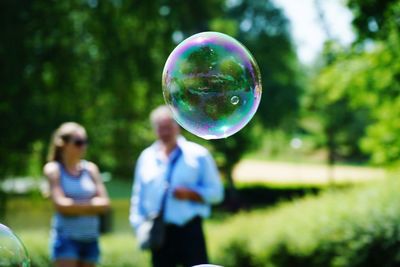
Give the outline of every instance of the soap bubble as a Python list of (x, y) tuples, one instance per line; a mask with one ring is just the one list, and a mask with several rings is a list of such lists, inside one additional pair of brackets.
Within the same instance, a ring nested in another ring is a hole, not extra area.
[(189, 37), (177, 46), (170, 55), (165, 65), (162, 80), (163, 92), (166, 103), (170, 106), (175, 119), (183, 128), (196, 135), (205, 139), (216, 139), (228, 137), (242, 129), (251, 119), (257, 110), (261, 97), (261, 83), (260, 72), (256, 62), (250, 53), (243, 45), (233, 38), (225, 34), (214, 32), (204, 32)]
[(0, 225), (0, 267), (30, 267), (30, 261), (26, 250), (20, 239), (7, 227), (1, 224)]

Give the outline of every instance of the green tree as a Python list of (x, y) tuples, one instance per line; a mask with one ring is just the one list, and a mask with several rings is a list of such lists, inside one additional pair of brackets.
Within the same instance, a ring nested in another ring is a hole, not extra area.
[(367, 156), (361, 150), (359, 142), (365, 133), (365, 128), (371, 122), (369, 110), (359, 101), (360, 97), (361, 89), (356, 83), (360, 73), (364, 71), (366, 66), (361, 59), (356, 59), (352, 52), (340, 47), (332, 41), (326, 44), (324, 53), (322, 57), (329, 63), (324, 63), (323, 67), (319, 68), (310, 80), (308, 90), (304, 100), (305, 110), (302, 123), (306, 130), (316, 136), (317, 146), (325, 147), (327, 150), (327, 162), (331, 167), (335, 164), (337, 160), (351, 160), (356, 161), (365, 160)]
[[(112, 171), (117, 175), (125, 177), (130, 176), (134, 160), (140, 151), (152, 141), (147, 117), (150, 110), (156, 105), (162, 103), (161, 82), (161, 71), (167, 57), (175, 45), (172, 38), (174, 32), (183, 31), (190, 33), (202, 30), (211, 19), (221, 14), (221, 0), (197, 1), (135, 1), (75, 1), (47, 3), (36, 1), (2, 1), (0, 15), (5, 30), (1, 36), (0, 53), (2, 59), (1, 70), (1, 102), (0, 107), (3, 125), (0, 153), (0, 164), (1, 176), (10, 173), (25, 172), (27, 159), (34, 143), (38, 141), (47, 144), (50, 134), (61, 122), (72, 120), (85, 124), (91, 139), (89, 157), (99, 163), (103, 169)], [(182, 16), (185, 14), (196, 14), (192, 16)]]
[(400, 54), (398, 50), (400, 43), (400, 38), (398, 34), (398, 30), (390, 33), (389, 39), (382, 43), (378, 44), (374, 50), (366, 55), (370, 59), (371, 69), (364, 73), (363, 79), (368, 83), (369, 87), (365, 88), (365, 95), (370, 98), (370, 107), (373, 119), (373, 123), (367, 127), (366, 135), (362, 141), (362, 147), (372, 155), (373, 162), (380, 164), (398, 164), (400, 161), (400, 123), (399, 119), (400, 87)]
[(236, 36), (251, 52), (255, 57), (260, 67), (263, 89), (262, 100), (257, 115), (263, 126), (270, 128), (275, 128), (284, 126), (290, 128), (298, 114), (299, 108), (299, 101), (302, 85), (299, 78), (302, 75), (291, 37), (289, 33), (289, 23), (282, 10), (271, 1), (244, 0), (235, 2), (237, 4), (227, 8), (227, 17), (235, 22), (238, 27)]
[[(150, 131), (148, 127), (148, 115), (151, 109), (155, 106), (162, 103), (161, 78), (162, 69), (168, 55), (173, 49), (175, 45), (172, 36), (177, 33), (191, 34), (205, 29), (208, 21), (221, 13), (221, 1), (210, 0), (201, 2), (193, 1), (162, 1), (122, 2), (113, 8), (107, 2), (99, 2), (98, 11), (93, 15), (97, 25), (102, 27), (95, 31), (100, 46), (99, 50), (104, 51), (102, 61), (104, 67), (101, 71), (99, 85), (111, 96), (107, 97), (112, 100), (108, 122), (113, 124), (109, 147), (110, 155), (116, 163), (115, 172), (126, 177), (131, 174), (132, 164), (142, 149), (152, 141)], [(195, 14), (192, 16), (184, 16), (184, 14)]]
[(353, 11), (353, 15), (354, 17), (352, 23), (357, 32), (357, 42), (362, 42), (368, 39), (386, 39), (387, 26), (388, 22), (390, 24), (395, 18), (394, 14), (388, 14), (391, 12), (392, 6), (399, 2), (396, 0), (370, 0), (366, 1), (362, 0), (349, 0), (347, 3), (348, 7)]
[[(365, 137), (361, 140), (362, 147), (366, 152), (371, 154), (373, 162), (380, 164), (398, 164), (400, 157), (400, 150), (398, 149), (400, 144), (400, 137), (398, 114), (400, 98), (400, 67), (399, 63), (400, 55), (398, 49), (400, 43), (398, 18), (400, 14), (400, 2), (392, 0), (380, 1), (363, 1), (351, 0), (348, 5), (354, 12), (354, 17), (353, 24), (357, 30), (358, 34), (358, 39), (355, 46), (363, 51), (361, 55), (356, 55), (355, 58), (363, 62), (364, 66), (364, 70), (357, 79), (357, 85), (364, 84), (360, 93), (365, 104), (371, 112), (372, 123), (367, 127)], [(368, 50), (365, 44), (369, 44)]]
[[(400, 6), (398, 1), (349, 1), (349, 6), (354, 12), (355, 17), (353, 23), (358, 33), (358, 38), (352, 47), (347, 49), (341, 48), (337, 49), (328, 44), (325, 56), (326, 62), (318, 71), (313, 81), (308, 96), (312, 96), (308, 101), (311, 112), (315, 112), (319, 118), (325, 138), (323, 143), (327, 145), (329, 152), (329, 161), (332, 165), (336, 157), (351, 159), (370, 156), (374, 162), (382, 164), (398, 162), (400, 156), (398, 123), (397, 114), (399, 98), (399, 46), (399, 27), (396, 21), (400, 13)], [(371, 7), (376, 3), (376, 9)]]
[(281, 128), (291, 131), (297, 128), (296, 121), (299, 109), (299, 99), (301, 92), (301, 86), (300, 79), (301, 73), (288, 28), (289, 24), (281, 9), (275, 6), (272, 1), (264, 1), (245, 0), (241, 1), (228, 1), (225, 8), (226, 16), (215, 21), (211, 24), (214, 30), (225, 32), (235, 37), (246, 46), (255, 58), (260, 68), (263, 90), (260, 106), (252, 122), (239, 132), (226, 139), (211, 142), (217, 153), (223, 155), (221, 167), (226, 178), (228, 187), (228, 196), (233, 196), (230, 200), (235, 207), (237, 202), (232, 173), (233, 168), (244, 154), (260, 145), (262, 138), (262, 128), (272, 129)]

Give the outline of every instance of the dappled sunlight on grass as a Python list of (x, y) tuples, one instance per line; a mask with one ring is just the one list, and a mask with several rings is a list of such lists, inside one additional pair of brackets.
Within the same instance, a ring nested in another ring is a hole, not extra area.
[(386, 176), (385, 170), (381, 168), (377, 168), (360, 166), (352, 166), (336, 165), (332, 168), (331, 168), (324, 164), (290, 163), (286, 162), (264, 161), (251, 159), (247, 159), (240, 162), (235, 168), (233, 174), (235, 181), (242, 183), (264, 182), (268, 184), (287, 185), (315, 185), (340, 184), (361, 183), (383, 178)]

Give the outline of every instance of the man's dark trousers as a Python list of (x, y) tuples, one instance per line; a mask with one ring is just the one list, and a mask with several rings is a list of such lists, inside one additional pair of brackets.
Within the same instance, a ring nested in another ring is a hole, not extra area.
[(201, 264), (207, 264), (208, 260), (204, 235), (202, 228), (202, 220), (200, 217), (196, 217), (183, 226), (178, 226), (170, 224), (166, 224), (166, 235), (165, 242), (162, 248), (152, 251), (152, 261), (153, 267), (175, 267), (180, 266), (189, 267)]

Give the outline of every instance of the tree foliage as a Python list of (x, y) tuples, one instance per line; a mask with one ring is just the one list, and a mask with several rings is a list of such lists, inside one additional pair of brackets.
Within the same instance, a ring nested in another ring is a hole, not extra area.
[[(118, 176), (130, 177), (134, 162), (141, 150), (152, 142), (153, 136), (148, 121), (148, 113), (157, 105), (163, 103), (161, 88), (161, 73), (166, 59), (179, 40), (201, 31), (219, 29), (240, 39), (254, 54), (262, 70), (264, 89), (264, 94), (257, 120), (268, 126), (277, 126), (286, 119), (296, 113), (299, 90), (295, 77), (296, 59), (287, 29), (287, 23), (281, 11), (272, 5), (272, 1), (239, 1), (233, 6), (222, 0), (190, 1), (165, 0), (145, 1), (129, 1), (113, 0), (107, 1), (85, 0), (57, 1), (46, 3), (39, 1), (19, 1), (5, 0), (0, 3), (0, 21), (3, 26), (0, 43), (0, 79), (1, 83), (0, 110), (2, 125), (0, 144), (0, 175), (25, 173), (33, 150), (40, 154), (43, 161), (51, 132), (64, 121), (76, 121), (83, 124), (88, 130), (91, 145), (88, 157), (98, 163), (103, 170), (111, 171)], [(243, 132), (221, 142), (211, 143), (226, 159), (230, 167), (258, 140)], [(243, 28), (243, 24), (250, 23), (250, 27)]]
[(321, 136), (316, 139), (317, 146), (323, 146), (327, 148), (328, 152), (328, 163), (333, 164), (338, 160), (363, 160), (366, 156), (361, 149), (359, 142), (364, 135), (366, 126), (371, 122), (369, 109), (365, 106), (361, 104), (363, 95), (360, 94), (360, 90), (364, 90), (365, 84), (360, 84), (360, 75), (369, 68), (363, 59), (359, 59), (349, 51), (344, 51), (333, 42), (326, 44), (324, 58), (329, 59), (330, 63), (319, 69), (312, 79), (304, 101), (306, 109), (305, 115), (303, 119), (303, 126), (314, 135)]
[(295, 121), (298, 114), (301, 89), (299, 80), (300, 72), (292, 41), (289, 32), (289, 23), (282, 11), (271, 1), (242, 0), (244, 1), (232, 1), (225, 9), (224, 23), (214, 23), (215, 30), (222, 30), (234, 36), (246, 46), (255, 57), (260, 68), (263, 91), (260, 106), (253, 120), (245, 129), (226, 139), (213, 141), (213, 145), (216, 150), (224, 154), (222, 168), (230, 182), (232, 178), (231, 173), (234, 166), (244, 154), (260, 145), (262, 138), (262, 128), (283, 128), (287, 130), (295, 128)]
[(354, 18), (352, 23), (357, 32), (358, 41), (363, 41), (367, 39), (386, 39), (385, 33), (387, 29), (385, 29), (389, 21), (393, 21), (394, 17), (391, 17), (390, 10), (392, 6), (398, 2), (397, 0), (366, 0), (349, 0), (347, 4), (349, 8), (353, 11)]
[[(400, 1), (350, 1), (349, 6), (356, 10), (353, 23), (357, 27), (361, 41), (370, 38), (373, 42), (373, 49), (367, 50), (356, 58), (364, 63), (364, 71), (358, 75), (357, 84), (362, 84), (359, 89), (359, 98), (370, 111), (373, 120), (366, 130), (366, 134), (361, 141), (362, 148), (369, 153), (371, 153), (373, 161), (380, 164), (389, 164), (398, 163), (400, 158), (400, 122), (399, 118), (400, 88), (400, 54), (398, 48), (400, 44), (400, 38), (399, 33), (400, 27), (398, 21), (400, 14)], [(371, 26), (371, 21), (377, 25), (377, 27)], [(357, 12), (357, 10), (365, 13)]]
[[(87, 1), (76, 0), (64, 2), (57, 1), (49, 4), (38, 1), (1, 1), (1, 19), (5, 29), (1, 37), (0, 51), (2, 60), (0, 72), (2, 85), (0, 110), (4, 127), (2, 131), (0, 158), (2, 173), (26, 172), (24, 165), (27, 161), (33, 142), (40, 141), (47, 144), (51, 132), (62, 122), (70, 120), (78, 121), (87, 127), (92, 145), (89, 156), (103, 167), (120, 175), (130, 175), (134, 160), (143, 147), (152, 141), (147, 117), (150, 110), (163, 101), (160, 85), (162, 67), (169, 53), (175, 45), (171, 37), (174, 31), (184, 30), (190, 33), (203, 30), (209, 20), (221, 13), (221, 1), (212, 0), (203, 2), (187, 1), (183, 2), (177, 1)], [(184, 16), (184, 14), (197, 14), (192, 16)]]
[[(309, 102), (319, 118), (325, 132), (326, 143), (332, 155), (347, 156), (353, 158), (357, 155), (369, 155), (375, 163), (383, 164), (398, 163), (400, 158), (400, 138), (399, 106), (400, 98), (400, 69), (398, 48), (400, 44), (398, 18), (400, 14), (400, 3), (396, 1), (355, 1), (349, 1), (349, 7), (354, 11), (354, 18), (353, 25), (357, 28), (358, 37), (353, 46), (347, 49), (332, 49), (332, 42), (327, 44), (327, 50), (324, 58), (328, 60), (323, 67), (319, 69), (313, 83), (313, 87), (309, 94), (310, 98)], [(370, 25), (376, 23), (375, 27)]]

